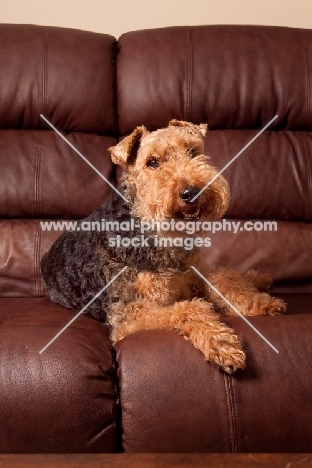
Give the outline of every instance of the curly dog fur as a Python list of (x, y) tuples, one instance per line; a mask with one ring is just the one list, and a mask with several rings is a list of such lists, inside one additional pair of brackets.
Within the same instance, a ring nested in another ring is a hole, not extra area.
[[(196, 200), (191, 200), (218, 173), (204, 153), (204, 137), (208, 126), (174, 120), (165, 128), (149, 133), (144, 126), (136, 128), (134, 132), (110, 150), (113, 161), (124, 169), (120, 190), (128, 201), (124, 200), (116, 193), (102, 206), (84, 221), (91, 222), (105, 219), (117, 221), (119, 228), (105, 231), (80, 231), (63, 233), (42, 259), (42, 271), (51, 300), (79, 312), (124, 266), (128, 268), (87, 308), (87, 314), (108, 324), (111, 331), (111, 338), (115, 342), (138, 330), (155, 329), (174, 330), (190, 340), (204, 355), (205, 359), (229, 373), (245, 366), (245, 356), (241, 340), (231, 328), (221, 322), (220, 314), (234, 314), (221, 297), (200, 278), (190, 266), (194, 265), (243, 315), (275, 315), (285, 311), (286, 305), (282, 300), (271, 297), (267, 292), (271, 284), (270, 276), (252, 270), (243, 275), (225, 268), (213, 268), (203, 261), (201, 249), (186, 250), (183, 246), (171, 247), (160, 246), (155, 243), (155, 238), (160, 235), (171, 238), (182, 232), (160, 232), (156, 229), (150, 229), (146, 234), (147, 241), (135, 247), (110, 245), (110, 237), (125, 234), (120, 227), (120, 223), (134, 221), (135, 226), (141, 221), (189, 220), (216, 220), (223, 216), (229, 204), (229, 188), (224, 178), (220, 174)], [(134, 239), (141, 235), (139, 226), (126, 233), (129, 238)]]

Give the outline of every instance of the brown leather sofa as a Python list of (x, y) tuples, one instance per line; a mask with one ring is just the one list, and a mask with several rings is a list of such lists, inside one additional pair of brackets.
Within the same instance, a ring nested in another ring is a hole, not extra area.
[[(312, 133), (312, 31), (277, 27), (233, 26), (178, 27), (132, 32), (123, 35), (118, 42), (111, 36), (67, 29), (22, 25), (0, 25), (0, 359), (0, 452), (234, 452), (312, 452)], [(230, 220), (277, 220), (277, 232), (260, 230), (217, 233), (211, 236), (213, 246), (203, 251), (209, 262), (242, 270), (253, 268), (272, 273), (275, 281), (275, 292), (288, 302), (288, 313), (284, 316), (251, 318), (251, 322), (279, 351), (278, 355), (238, 317), (224, 319), (243, 337), (248, 363), (247, 369), (229, 377), (208, 364), (191, 344), (172, 332), (141, 332), (129, 336), (112, 349), (105, 327), (89, 317), (81, 316), (43, 353), (38, 352), (75, 316), (74, 312), (54, 304), (47, 298), (40, 272), (40, 258), (61, 232), (42, 230), (39, 220), (74, 220), (87, 216), (111, 194), (111, 189), (39, 116), (45, 115), (112, 184), (116, 184), (117, 174), (106, 149), (142, 123), (151, 130), (167, 125), (171, 118), (210, 123), (205, 148), (216, 166), (221, 168), (250, 141), (262, 127), (278, 113), (278, 118), (224, 173), (231, 187), (232, 200), (226, 216)]]

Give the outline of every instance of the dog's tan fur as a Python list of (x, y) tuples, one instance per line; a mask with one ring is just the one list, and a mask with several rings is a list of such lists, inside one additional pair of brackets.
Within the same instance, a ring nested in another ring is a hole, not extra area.
[[(272, 282), (269, 275), (259, 273), (253, 270), (243, 275), (225, 268), (212, 268), (203, 261), (200, 251), (196, 250), (186, 257), (184, 271), (170, 270), (138, 273), (133, 287), (139, 300), (132, 301), (124, 307), (121, 314), (112, 314), (112, 338), (115, 342), (138, 330), (155, 329), (175, 330), (193, 343), (195, 347), (202, 351), (206, 359), (229, 373), (245, 366), (245, 356), (240, 338), (235, 335), (234, 331), (220, 321), (220, 313), (236, 314), (214, 290), (213, 290), (189, 267), (194, 266), (244, 315), (274, 315), (282, 313), (286, 307), (284, 301), (272, 297), (265, 292), (270, 288)], [(210, 164), (208, 157), (204, 155), (204, 138), (207, 127), (203, 125), (195, 125), (181, 121), (171, 121), (167, 128), (150, 133), (143, 127), (138, 127), (132, 134), (110, 150), (114, 162), (124, 167), (123, 184), (126, 196), (131, 200), (132, 215), (148, 221), (154, 220), (161, 221), (170, 219), (187, 217), (190, 207), (184, 203), (179, 195), (186, 186), (195, 186), (201, 189), (217, 174), (217, 170)], [(217, 220), (225, 213), (229, 202), (229, 188), (224, 178), (220, 175), (199, 198), (195, 203), (200, 212), (200, 220)], [(158, 162), (157, 167), (151, 168), (148, 163), (152, 158)]]

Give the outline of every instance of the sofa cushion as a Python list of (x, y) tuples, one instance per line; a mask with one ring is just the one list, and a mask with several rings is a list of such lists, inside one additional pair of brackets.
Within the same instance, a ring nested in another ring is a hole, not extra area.
[(1, 24), (0, 29), (0, 98), (2, 109), (0, 120), (0, 164), (2, 176), (0, 187), (0, 297), (19, 297), (40, 296), (44, 295), (44, 286), (40, 276), (40, 259), (61, 231), (42, 232), (38, 219), (79, 219), (87, 216), (104, 202), (112, 192), (111, 187), (40, 118), (41, 113), (83, 154), (112, 185), (116, 185), (116, 171), (106, 148), (115, 144), (118, 132), (115, 99), (115, 66), (118, 42), (112, 36), (62, 28)]
[(0, 118), (0, 128), (25, 129), (47, 128), (40, 118), (42, 112), (61, 131), (94, 133), (110, 135), (116, 134), (116, 118), (114, 85), (115, 81), (116, 40), (112, 36), (65, 28), (23, 25), (0, 24), (0, 100), (2, 104), (2, 110)]
[[(281, 220), (305, 222), (312, 220), (312, 186), (311, 182), (312, 170), (312, 132), (282, 131), (275, 132), (267, 130), (250, 145), (223, 173), (229, 183), (231, 190), (231, 201), (226, 216), (231, 218)], [(213, 164), (220, 170), (258, 134), (257, 130), (219, 130), (214, 131), (208, 131), (205, 142), (205, 149)]]
[(213, 163), (220, 171), (242, 150), (276, 114), (278, 118), (222, 173), (230, 185), (231, 201), (225, 217), (230, 220), (277, 221), (277, 230), (269, 232), (258, 230), (247, 231), (243, 227), (235, 234), (224, 229), (211, 236), (211, 247), (201, 249), (210, 264), (230, 267), (242, 271), (254, 268), (270, 273), (281, 290), (312, 292), (311, 269), (312, 243), (310, 223), (312, 218), (312, 103), (311, 99), (312, 31), (279, 27), (220, 25), (216, 26), (174, 27), (129, 32), (120, 37), (117, 64), (117, 102), (121, 135), (129, 134), (135, 126), (145, 124), (149, 130), (165, 126), (173, 118), (201, 123), (208, 122), (210, 130), (206, 135), (205, 148)]
[(33, 298), (0, 298), (0, 414), (0, 453), (85, 452), (108, 452), (116, 450), (116, 404), (115, 371), (106, 327), (91, 318), (82, 316), (76, 319), (42, 354), (38, 354), (45, 346), (74, 316), (73, 312), (55, 304), (46, 298), (37, 299)]
[[(5, 174), (0, 185), (0, 218), (42, 218), (75, 219), (86, 217), (106, 200), (112, 191), (109, 185), (68, 145), (54, 131), (32, 130), (0, 130), (0, 166)], [(95, 167), (114, 185), (116, 183), (115, 170), (108, 152), (107, 148), (117, 143), (115, 138), (111, 137), (84, 133), (72, 132), (65, 136), (88, 160)]]
[(289, 303), (287, 316), (249, 318), (250, 322), (278, 349), (279, 354), (275, 353), (249, 326), (238, 317), (227, 317), (223, 319), (242, 336), (247, 357), (247, 368), (243, 371), (237, 371), (232, 378), (205, 362), (201, 353), (188, 342), (173, 332), (143, 331), (130, 335), (117, 344), (118, 376), (120, 380), (120, 396), (122, 413), (123, 447), (126, 452), (312, 452), (311, 427), (312, 402), (311, 395), (312, 376), (309, 363), (312, 359), (311, 337), (312, 329), (312, 295), (286, 294), (282, 297)]
[[(264, 229), (265, 220), (254, 220), (245, 222), (257, 226), (263, 226), (263, 230), (259, 231), (255, 230), (250, 231), (244, 230), (234, 233), (233, 227), (229, 230), (219, 231), (213, 234), (206, 232), (211, 240), (211, 246), (202, 248), (202, 254), (209, 264), (231, 268), (243, 273), (251, 269), (255, 269), (264, 272), (270, 273), (274, 281), (275, 291), (300, 293), (298, 292), (312, 292), (312, 265), (310, 260), (312, 256), (312, 232), (310, 223), (277, 221), (277, 230)], [(244, 221), (235, 219), (227, 220), (235, 224), (239, 223), (243, 230)]]
[(211, 26), (174, 27), (136, 31), (123, 34), (119, 39), (119, 49), (117, 75), (118, 108), (120, 131), (122, 135), (129, 133), (135, 127), (144, 123), (152, 129), (166, 126), (169, 120), (176, 118), (196, 123), (208, 122), (211, 129), (253, 129), (262, 127), (278, 113), (280, 119), (271, 127), (275, 129), (312, 131), (311, 75), (309, 71), (312, 67), (312, 30), (279, 27), (221, 25)]

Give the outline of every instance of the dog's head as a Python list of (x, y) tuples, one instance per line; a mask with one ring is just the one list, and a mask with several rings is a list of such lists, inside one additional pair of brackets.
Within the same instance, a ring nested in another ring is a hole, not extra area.
[[(122, 184), (126, 195), (130, 201), (132, 214), (146, 221), (162, 221), (171, 219), (198, 220), (217, 220), (225, 213), (229, 202), (229, 188), (226, 181), (210, 163), (209, 157), (204, 154), (204, 137), (207, 131), (207, 124), (196, 125), (185, 121), (172, 120), (166, 128), (150, 132), (143, 126), (138, 127), (128, 136), (114, 147), (109, 148), (113, 162), (125, 168)], [(201, 191), (211, 180), (212, 182), (205, 190)]]

